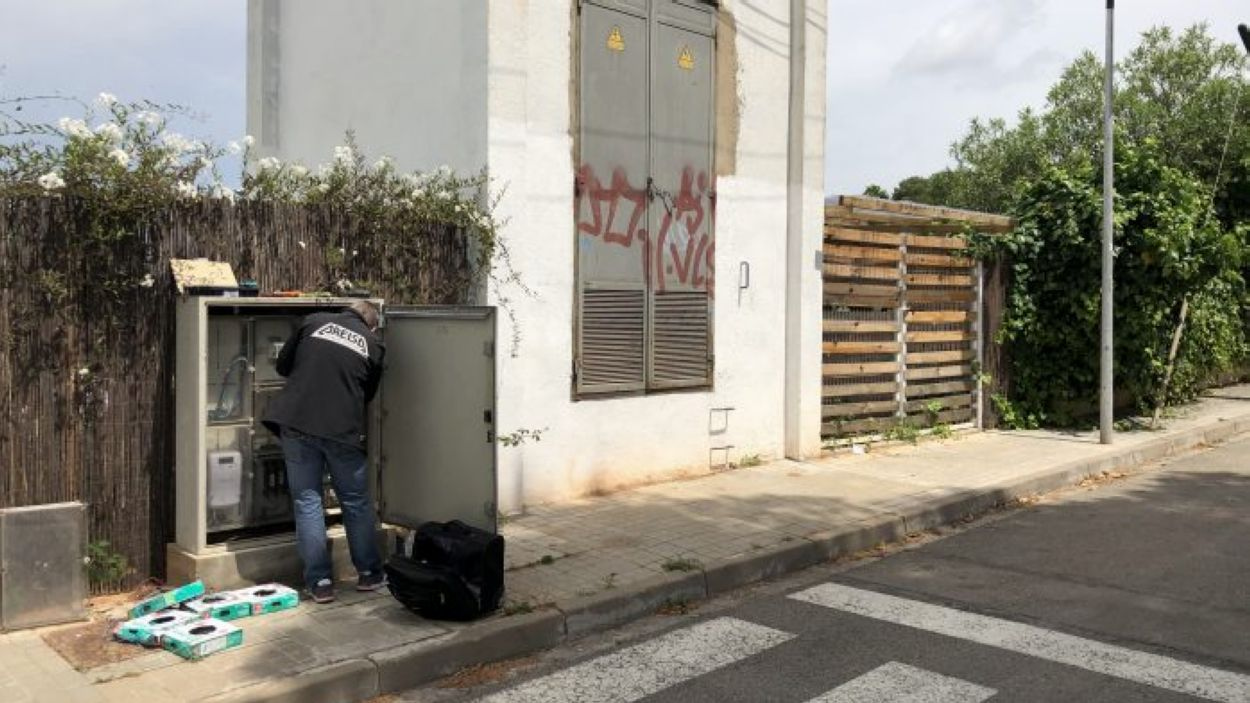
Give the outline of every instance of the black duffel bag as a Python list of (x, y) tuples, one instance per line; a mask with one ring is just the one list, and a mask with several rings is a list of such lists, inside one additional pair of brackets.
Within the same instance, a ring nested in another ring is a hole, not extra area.
[(466, 621), (498, 609), (503, 599), (504, 557), (504, 537), (468, 525), (457, 520), (445, 523), (432, 522), (421, 525), (415, 533), (411, 556), (395, 555), (387, 562), (388, 587), (394, 597), (408, 609), (431, 619)]

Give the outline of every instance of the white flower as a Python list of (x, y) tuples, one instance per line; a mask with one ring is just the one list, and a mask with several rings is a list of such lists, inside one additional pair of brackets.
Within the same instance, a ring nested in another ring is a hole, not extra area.
[(107, 122), (96, 127), (96, 134), (103, 137), (110, 142), (115, 143), (120, 142), (123, 136), (123, 132), (120, 126), (113, 122)]
[(296, 164), (296, 165), (291, 166), (290, 170), (291, 174), (297, 177), (305, 177), (308, 173), (308, 169), (301, 165)]
[(155, 112), (144, 110), (135, 114), (135, 119), (139, 122), (147, 125), (154, 126), (159, 125), (163, 119), (161, 115)]
[(413, 186), (420, 186), (424, 181), (419, 175), (412, 173), (404, 173), (399, 177), (407, 184)]
[(235, 192), (220, 183), (215, 183), (211, 191), (211, 198), (226, 200), (233, 203), (235, 199)]
[(199, 193), (196, 187), (192, 182), (186, 181), (179, 181), (174, 188), (176, 194), (180, 197), (189, 198), (194, 197)]
[(323, 182), (316, 187), (318, 191), (323, 194), (328, 193), (330, 189), (330, 184)]
[(80, 377), (84, 377), (89, 375), (90, 371), (88, 367), (81, 367), (77, 372)]
[(445, 164), (439, 166), (437, 170), (440, 176), (449, 176), (452, 172), (450, 167)]
[(50, 172), (41, 176), (37, 180), (38, 184), (46, 190), (50, 191), (59, 189), (64, 187), (65, 183), (58, 173), (54, 172)]
[(119, 164), (123, 168), (128, 167), (130, 162), (130, 155), (123, 149), (118, 148), (109, 152), (108, 156)]
[(97, 101), (103, 105), (110, 107), (118, 102), (118, 98), (113, 94), (106, 92), (100, 92), (97, 97)]
[(463, 211), (463, 207), (460, 203), (455, 206), (455, 212), (459, 213)]
[(178, 155), (194, 150), (197, 145), (192, 141), (177, 133), (169, 132), (162, 137), (162, 143), (175, 154)]
[(301, 249), (305, 249), (306, 245), (304, 241), (297, 241), (297, 243)]
[(345, 256), (346, 255), (346, 251), (344, 247), (339, 247), (338, 250), (340, 254)]
[(201, 156), (199, 159), (199, 163), (202, 168), (207, 169), (211, 169), (214, 165), (213, 161), (209, 158), (205, 156)]
[(425, 189), (418, 187), (413, 190), (411, 194), (413, 199), (418, 199), (422, 198), (425, 194)]
[(354, 152), (352, 148), (348, 146), (336, 146), (334, 149), (334, 163), (346, 165), (351, 164), (354, 159)]
[(383, 156), (375, 163), (374, 168), (376, 170), (382, 170), (387, 169), (393, 166), (393, 159), (388, 156)]
[(351, 253), (351, 256), (354, 257), (358, 255), (358, 251), (354, 249), (353, 249)]
[(151, 273), (145, 275), (143, 279), (139, 282), (139, 286), (146, 288), (150, 288), (154, 286), (155, 280)]
[(237, 155), (241, 154), (243, 149), (239, 142), (235, 141), (230, 141), (227, 146), (227, 151), (232, 155)]
[(59, 130), (73, 137), (86, 137), (91, 135), (91, 131), (85, 122), (79, 119), (72, 119), (67, 117), (63, 117), (57, 122)]
[(274, 157), (265, 157), (258, 161), (257, 166), (260, 171), (277, 170), (281, 170), (281, 161)]
[(450, 194), (445, 191), (439, 191), (436, 195), (437, 198), (444, 200), (450, 199)]
[(255, 140), (253, 136), (249, 135), (245, 135), (242, 139), (243, 148), (247, 149), (251, 149), (255, 144)]

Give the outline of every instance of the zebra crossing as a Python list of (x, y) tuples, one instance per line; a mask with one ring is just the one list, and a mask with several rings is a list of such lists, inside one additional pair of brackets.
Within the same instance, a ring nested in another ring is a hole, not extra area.
[[(1002, 619), (830, 582), (790, 594), (787, 601), (889, 624), (1025, 656), (1049, 664), (1057, 664), (1159, 691), (1161, 695), (1176, 693), (1203, 700), (1236, 703), (1250, 702), (1250, 676)], [(737, 665), (756, 664), (765, 668), (783, 645), (800, 646), (804, 636), (728, 615), (690, 625), (505, 689), (481, 699), (493, 703), (563, 702), (594, 703), (629, 703), (692, 684)], [(972, 681), (900, 661), (887, 660), (808, 699), (806, 703), (866, 703), (882, 701), (905, 703), (974, 703), (1011, 698), (985, 682)], [(756, 695), (737, 689), (734, 700), (757, 700)], [(832, 663), (840, 654), (835, 648), (825, 654)], [(802, 700), (786, 694), (777, 699)]]

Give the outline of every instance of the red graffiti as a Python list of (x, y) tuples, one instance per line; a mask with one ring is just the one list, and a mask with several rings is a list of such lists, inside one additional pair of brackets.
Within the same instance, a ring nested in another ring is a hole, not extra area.
[[(614, 170), (609, 184), (605, 186), (589, 165), (582, 165), (577, 174), (577, 193), (578, 231), (589, 238), (589, 246), (617, 246), (631, 249), (635, 241), (640, 242), (642, 270), (647, 283), (660, 292), (671, 286), (686, 286), (714, 294), (714, 238), (715, 200), (709, 175), (704, 171), (696, 172), (689, 166), (682, 171), (678, 193), (672, 194), (658, 188), (637, 188), (630, 184), (628, 174), (620, 166)], [(658, 209), (658, 231), (653, 240), (646, 226), (647, 205)]]
[[(707, 172), (700, 172), (697, 177), (689, 166), (683, 170), (680, 182), (680, 189), (676, 196), (664, 199), (665, 214), (661, 220), (656, 249), (656, 268), (661, 274), (657, 280), (657, 290), (664, 290), (668, 274), (675, 274), (677, 281), (699, 289), (711, 287), (708, 282), (712, 269), (707, 251), (714, 245), (711, 228), (704, 229), (705, 212), (702, 201), (709, 193)], [(700, 270), (707, 264), (708, 275), (704, 275)], [(671, 258), (672, 266), (666, 264), (665, 257)]]
[[(579, 223), (579, 231), (594, 237), (602, 237), (605, 242), (630, 247), (634, 238), (645, 240), (646, 229), (637, 227), (646, 211), (646, 191), (631, 186), (623, 168), (618, 167), (613, 173), (610, 186), (604, 186), (590, 166), (583, 166), (578, 176), (582, 191), (589, 202), (593, 221)], [(613, 226), (622, 201), (633, 204), (633, 208), (625, 231), (614, 231)]]

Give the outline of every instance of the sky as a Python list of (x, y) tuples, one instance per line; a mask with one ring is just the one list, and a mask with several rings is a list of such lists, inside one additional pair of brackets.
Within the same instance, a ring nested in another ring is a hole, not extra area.
[[(1046, 92), (1064, 66), (1085, 49), (1103, 52), (1105, 4), (1102, 0), (829, 0), (826, 193), (859, 193), (871, 182), (891, 188), (908, 175), (926, 175), (950, 164), (949, 148), (975, 116), (1013, 118), (1022, 107), (1043, 105)], [(89, 101), (100, 92), (189, 106), (196, 118), (174, 126), (188, 135), (222, 144), (240, 137), (245, 129), (246, 0), (0, 0), (0, 99), (34, 95), (57, 95)], [(1206, 21), (1218, 37), (1237, 43), (1236, 24), (1250, 21), (1248, 0), (1120, 0), (1116, 12), (1118, 56), (1130, 50), (1142, 30), (1159, 23), (1179, 28)], [(23, 113), (48, 120), (81, 112), (75, 104), (57, 103)]]
[[(826, 189), (828, 194), (859, 194), (871, 183), (891, 189), (906, 176), (929, 174), (952, 164), (948, 147), (965, 132), (970, 119), (1000, 117), (1012, 122), (1022, 107), (1043, 107), (1047, 91), (1065, 67), (1084, 50), (1093, 50), (1100, 59), (1105, 53), (1105, 3), (1101, 0), (895, 0), (891, 2), (829, 0)], [(1141, 31), (1160, 24), (1178, 29), (1206, 21), (1217, 38), (1240, 45), (1236, 25), (1250, 22), (1250, 0), (1119, 0), (1115, 12), (1115, 55), (1120, 58), (1137, 45)]]

